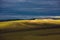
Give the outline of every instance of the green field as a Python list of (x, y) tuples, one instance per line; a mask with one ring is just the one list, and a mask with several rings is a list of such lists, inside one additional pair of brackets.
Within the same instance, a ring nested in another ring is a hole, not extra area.
[(20, 20), (18, 21), (12, 21), (4, 22), (0, 22), (0, 40), (60, 40), (60, 20)]

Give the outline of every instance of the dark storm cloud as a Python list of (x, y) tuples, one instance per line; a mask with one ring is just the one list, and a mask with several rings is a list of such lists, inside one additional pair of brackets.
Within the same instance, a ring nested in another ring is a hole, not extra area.
[(60, 0), (0, 0), (0, 19), (11, 19), (9, 18), (13, 19), (26, 18), (38, 17), (43, 15), (44, 18), (44, 15), (48, 15), (49, 17), (49, 15), (53, 17), (53, 15), (55, 15), (54, 18), (56, 15), (60, 16)]
[[(56, 11), (57, 12), (56, 10), (60, 10), (60, 6), (59, 3), (60, 5), (60, 0), (1, 0), (3, 1), (2, 5), (3, 11), (1, 12), (6, 13), (7, 12), (8, 13), (12, 13), (12, 11), (15, 12), (23, 11), (27, 11), (31, 12), (29, 11), (33, 12), (31, 11), (35, 12), (39, 12), (40, 13), (41, 12), (45, 14), (45, 12), (54, 11), (52, 12)], [(33, 13), (32, 12), (32, 14), (33, 14)]]

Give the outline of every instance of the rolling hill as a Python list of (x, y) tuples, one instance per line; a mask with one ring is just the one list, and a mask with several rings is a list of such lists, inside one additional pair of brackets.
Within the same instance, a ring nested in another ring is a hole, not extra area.
[(10, 21), (0, 22), (0, 40), (60, 40), (60, 20), (54, 20), (46, 19), (42, 19), (40, 20), (20, 20)]

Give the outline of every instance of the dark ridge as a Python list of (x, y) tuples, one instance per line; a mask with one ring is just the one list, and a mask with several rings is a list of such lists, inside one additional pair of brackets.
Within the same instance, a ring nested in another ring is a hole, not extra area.
[(27, 31), (38, 30), (50, 29), (58, 29), (56, 28), (60, 29), (60, 25), (56, 26), (50, 27), (48, 27), (36, 28), (29, 28), (17, 30), (13, 30), (9, 29), (0, 30), (0, 35), (1, 33), (5, 33), (16, 32), (22, 32)]
[(22, 20), (34, 20), (32, 19), (7, 19), (5, 20), (0, 20), (0, 22), (11, 21)]
[(21, 20), (25, 20), (23, 19), (8, 19), (4, 20), (0, 20), (0, 22), (8, 21), (12, 21)]
[(51, 19), (56, 20), (60, 19), (60, 18), (31, 18), (29, 19), (12, 19), (0, 20), (0, 22), (8, 21), (12, 21), (21, 20), (30, 20), (41, 19)]

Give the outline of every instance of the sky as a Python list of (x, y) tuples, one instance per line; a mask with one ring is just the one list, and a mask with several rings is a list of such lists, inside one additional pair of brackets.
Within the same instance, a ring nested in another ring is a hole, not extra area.
[(0, 0), (0, 19), (2, 17), (6, 17), (6, 15), (11, 15), (8, 17), (10, 17), (14, 15), (14, 17), (17, 16), (23, 16), (21, 17), (26, 16), (60, 16), (60, 0)]

